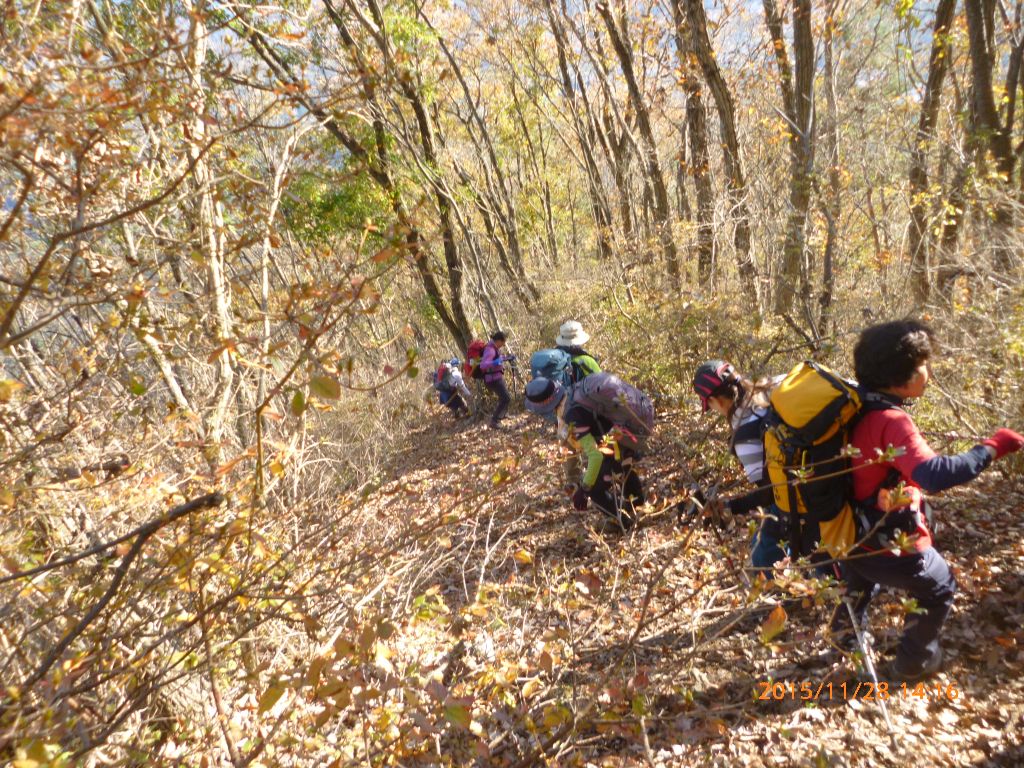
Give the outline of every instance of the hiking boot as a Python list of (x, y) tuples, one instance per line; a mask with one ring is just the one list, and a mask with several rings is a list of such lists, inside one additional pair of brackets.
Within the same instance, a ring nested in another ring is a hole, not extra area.
[(602, 532), (625, 533), (631, 530), (635, 525), (635, 519), (627, 514), (615, 515), (598, 508), (601, 513), (601, 523), (594, 527)]
[(890, 683), (913, 683), (927, 678), (938, 672), (942, 665), (943, 655), (940, 647), (931, 656), (918, 670), (908, 670), (901, 664), (898, 656), (879, 671), (880, 676), (884, 676)]
[[(828, 638), (829, 644), (840, 651), (846, 654), (851, 654), (861, 650), (859, 646), (856, 634), (852, 629), (847, 628), (835, 632), (829, 633)], [(872, 643), (873, 639), (870, 634), (865, 633), (868, 644)]]

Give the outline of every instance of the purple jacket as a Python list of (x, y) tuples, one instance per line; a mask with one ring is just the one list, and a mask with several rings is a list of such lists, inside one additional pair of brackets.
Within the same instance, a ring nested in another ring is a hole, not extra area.
[(500, 354), (493, 342), (488, 342), (485, 347), (481, 359), (480, 368), (484, 375), (484, 382), (489, 383), (503, 379), (503, 369), (502, 365), (504, 358)]

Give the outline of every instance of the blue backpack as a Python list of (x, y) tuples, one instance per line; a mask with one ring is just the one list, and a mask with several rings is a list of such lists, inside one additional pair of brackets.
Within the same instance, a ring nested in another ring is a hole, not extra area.
[(572, 359), (569, 353), (558, 349), (544, 349), (536, 352), (531, 355), (530, 361), (531, 379), (542, 377), (559, 382), (567, 389), (571, 389), (573, 385), (573, 376)]

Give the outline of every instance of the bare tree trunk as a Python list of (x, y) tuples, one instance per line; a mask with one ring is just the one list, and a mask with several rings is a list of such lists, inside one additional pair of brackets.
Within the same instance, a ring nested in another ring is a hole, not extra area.
[(738, 138), (735, 108), (731, 93), (714, 56), (708, 32), (707, 21), (702, 0), (673, 0), (674, 7), (684, 7), (694, 52), (700, 65), (716, 106), (719, 122), (724, 163), (731, 213), (735, 221), (733, 240), (738, 270), (749, 304), (759, 311), (761, 294), (757, 269), (751, 253), (751, 237), (747, 199), (748, 192)]
[(625, 30), (620, 30), (608, 7), (603, 1), (595, 7), (604, 20), (613, 47), (617, 55), (630, 97), (639, 130), (644, 143), (646, 171), (653, 192), (656, 223), (659, 238), (673, 285), (678, 291), (682, 287), (680, 267), (672, 229), (671, 210), (664, 178), (659, 162), (656, 143), (651, 124), (647, 103), (640, 91), (634, 70), (632, 51), (626, 43)]
[(680, 123), (679, 130), (679, 148), (676, 160), (676, 190), (678, 217), (685, 221), (691, 221), (693, 217), (692, 209), (686, 187), (687, 167), (687, 133), (686, 121)]
[[(604, 193), (600, 180), (600, 172), (592, 150), (594, 142), (593, 129), (587, 130), (584, 125), (584, 118), (588, 125), (592, 125), (594, 119), (584, 101), (578, 96), (568, 65), (567, 45), (564, 30), (556, 16), (553, 0), (547, 0), (545, 6), (549, 23), (556, 46), (557, 57), (563, 94), (570, 112), (574, 128), (584, 161), (584, 169), (587, 180), (588, 192), (596, 226), (599, 255), (602, 260), (611, 259), (614, 252), (612, 240), (613, 223), (610, 206)], [(581, 106), (588, 111), (586, 115), (581, 115)]]
[[(205, 20), (206, 11), (204, 0), (194, 4), (189, 0), (185, 0), (185, 8), (189, 21), (189, 43), (187, 55), (190, 106), (193, 112), (189, 150), (194, 163), (194, 183), (197, 196), (196, 223), (206, 266), (206, 292), (211, 305), (211, 337), (220, 344), (234, 338), (228, 283), (225, 276), (225, 224), (221, 204), (214, 194), (214, 178), (202, 151), (207, 135), (206, 110), (206, 91), (202, 76), (210, 37)], [(204, 417), (204, 437), (206, 458), (212, 469), (220, 463), (224, 428), (231, 399), (234, 372), (228, 348), (223, 348), (216, 357), (215, 380), (212, 395), (212, 409)]]
[(510, 91), (512, 95), (515, 114), (519, 121), (528, 152), (528, 157), (537, 183), (541, 190), (541, 199), (545, 221), (546, 249), (548, 253), (547, 260), (550, 266), (557, 262), (557, 247), (553, 222), (553, 212), (551, 204), (550, 188), (546, 177), (547, 161), (543, 135), (539, 136), (535, 146), (518, 93), (515, 80), (510, 82)]
[[(435, 127), (423, 100), (415, 73), (402, 67), (393, 56), (391, 43), (386, 34), (387, 28), (380, 8), (375, 0), (366, 0), (377, 26), (377, 31), (372, 35), (385, 63), (392, 71), (393, 77), (414, 114), (420, 142), (428, 168), (435, 173), (440, 173), (440, 164), (436, 148)], [(464, 339), (468, 341), (472, 334), (463, 304), (464, 267), (456, 245), (452, 217), (452, 200), (444, 184), (433, 178), (427, 178), (426, 182), (433, 188), (440, 221), (443, 251), (449, 286), (449, 305), (454, 320)], [(347, 0), (348, 7), (358, 14), (353, 0)]]
[[(490, 240), (496, 251), (500, 265), (510, 280), (513, 290), (521, 302), (528, 307), (532, 305), (530, 297), (525, 293), (522, 282), (518, 279), (518, 275), (512, 264), (503, 241), (496, 231), (491, 209), (487, 206), (487, 196), (481, 193), (467, 172), (458, 162), (454, 161), (454, 167), (462, 182), (473, 189), (476, 208), (481, 217)], [(469, 235), (468, 227), (465, 231), (467, 238)]]
[[(495, 183), (491, 183), (487, 163), (483, 164), (487, 186), (495, 203), (494, 207), (495, 215), (508, 241), (511, 253), (512, 262), (519, 280), (524, 284), (530, 297), (525, 303), (529, 309), (541, 296), (527, 275), (521, 248), (515, 208), (508, 184), (494, 148), (489, 129), (478, 111), (462, 69), (441, 35), (432, 24), (420, 8), (420, 17), (435, 34), (437, 40), (460, 84), (466, 104), (473, 122), (477, 127), (490, 166), (495, 177)], [(529, 131), (523, 120), (524, 132), (527, 142), (530, 142)], [(471, 137), (474, 132), (467, 124)], [(376, 0), (370, 0), (375, 8)], [(416, 98), (421, 101), (417, 91)]]
[(822, 267), (822, 289), (818, 299), (819, 309), (818, 329), (821, 336), (826, 336), (831, 322), (831, 312), (834, 293), (836, 253), (839, 246), (839, 223), (841, 211), (840, 154), (838, 109), (836, 87), (837, 67), (833, 42), (836, 30), (836, 6), (833, 2), (829, 8), (824, 30), (824, 59), (827, 114), (827, 123), (824, 133), (828, 184), (827, 199), (823, 201), (822, 207), (827, 223), (827, 228)]
[(993, 18), (995, 3), (990, 0), (965, 0), (972, 79), (973, 107), (977, 127), (988, 143), (988, 148), (996, 162), (996, 169), (1003, 182), (1004, 197), (995, 203), (994, 220), (995, 233), (994, 266), (1004, 274), (1011, 270), (1014, 256), (1012, 245), (1013, 211), (1010, 188), (1012, 182), (1016, 157), (1012, 145), (1012, 123), (1004, 124), (1000, 118), (993, 89), (994, 45), (994, 23)]
[[(376, 116), (372, 122), (372, 146), (365, 146), (339, 124), (332, 114), (303, 95), (305, 90), (292, 73), (288, 64), (268, 43), (261, 33), (252, 29), (246, 39), (277, 79), (289, 86), (297, 103), (316, 117), (320, 124), (338, 140), (354, 158), (363, 164), (371, 178), (387, 196), (398, 223), (398, 230), (404, 241), (404, 247), (409, 260), (419, 277), (428, 301), (455, 342), (465, 347), (470, 338), (469, 330), (460, 328), (446, 304), (429, 264), (428, 255), (422, 248), (422, 239), (390, 172), (390, 157), (383, 122)], [(364, 96), (379, 114), (379, 106), (375, 105), (374, 85), (367, 79), (364, 83)], [(328, 6), (328, 11), (342, 35), (347, 33), (332, 6)]]
[(949, 30), (954, 17), (957, 0), (940, 0), (936, 12), (927, 79), (915, 141), (911, 149), (909, 180), (911, 200), (911, 224), (909, 232), (909, 249), (912, 283), (915, 298), (921, 305), (929, 301), (931, 288), (930, 260), (931, 240), (928, 218), (930, 193), (929, 189), (928, 154), (934, 140), (944, 81), (952, 58), (950, 47)]
[(604, 123), (604, 132), (611, 150), (610, 157), (614, 180), (619, 200), (619, 214), (622, 225), (622, 238), (627, 244), (634, 237), (636, 216), (632, 206), (632, 198), (629, 181), (630, 177), (630, 167), (633, 155), (632, 148), (627, 129), (616, 130), (613, 116), (608, 111), (603, 115)]
[(793, 35), (794, 67), (791, 71), (783, 34), (783, 21), (773, 0), (764, 0), (766, 20), (771, 37), (779, 71), (785, 116), (788, 123), (791, 173), (790, 184), (790, 211), (787, 221), (781, 268), (777, 275), (773, 309), (778, 315), (790, 314), (799, 286), (805, 317), (812, 324), (814, 319), (808, 317), (810, 288), (806, 259), (806, 223), (810, 203), (814, 154), (814, 104), (813, 83), (815, 68), (814, 47), (811, 29), (811, 0), (794, 0)]
[(712, 277), (714, 253), (714, 220), (715, 198), (711, 183), (710, 164), (707, 135), (707, 120), (700, 81), (690, 62), (693, 51), (692, 35), (688, 34), (687, 25), (679, 3), (673, 2), (674, 24), (681, 82), (687, 97), (686, 106), (687, 125), (689, 137), (689, 160), (688, 169), (693, 176), (697, 201), (697, 234), (698, 280), (703, 285), (709, 285)]

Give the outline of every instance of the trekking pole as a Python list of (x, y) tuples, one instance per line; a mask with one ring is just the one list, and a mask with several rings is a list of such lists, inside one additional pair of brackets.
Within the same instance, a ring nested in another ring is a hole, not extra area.
[(885, 699), (878, 694), (879, 683), (872, 657), (872, 651), (867, 634), (863, 632), (857, 620), (851, 601), (848, 597), (844, 597), (843, 601), (849, 613), (857, 642), (864, 659), (864, 664), (875, 687), (875, 696), (884, 718), (891, 747), (898, 752), (898, 747), (892, 722), (889, 716)]

